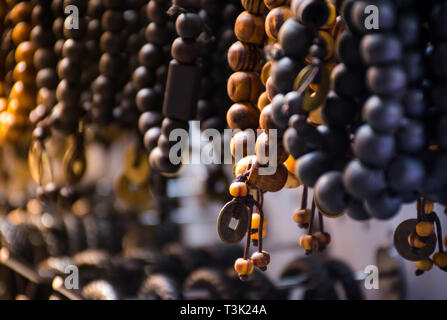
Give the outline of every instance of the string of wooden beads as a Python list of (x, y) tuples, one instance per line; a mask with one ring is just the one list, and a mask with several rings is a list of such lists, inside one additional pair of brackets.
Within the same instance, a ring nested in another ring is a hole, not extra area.
[(10, 2), (10, 13), (7, 19), (10, 19), (12, 26), (11, 36), (15, 50), (10, 52), (10, 60), (15, 62), (20, 67), (15, 67), (11, 64), (12, 69), (8, 72), (14, 81), (9, 93), (7, 107), (0, 115), (0, 138), (9, 142), (25, 141), (29, 140), (29, 114), (35, 103), (35, 84), (32, 80), (35, 75), (33, 63), (33, 57), (35, 49), (33, 44), (30, 40), (32, 4), (26, 1), (21, 1), (16, 3)]
[[(140, 49), (139, 58), (139, 65), (134, 71), (132, 75), (132, 82), (133, 88), (137, 91), (136, 98), (136, 106), (141, 113), (139, 118), (138, 125), (139, 130), (143, 137), (143, 142), (146, 150), (150, 153), (157, 145), (161, 131), (160, 127), (163, 119), (161, 108), (163, 101), (163, 91), (165, 87), (167, 68), (167, 60), (170, 54), (164, 54), (171, 41), (171, 29), (168, 23), (169, 18), (166, 12), (171, 2), (169, 1), (158, 1), (150, 0), (146, 7), (145, 13), (148, 24), (145, 28), (145, 36), (146, 40)], [(147, 66), (143, 57), (149, 53), (156, 59), (151, 59)]]
[(163, 104), (163, 111), (164, 119), (161, 126), (161, 134), (156, 148), (152, 150), (149, 159), (152, 168), (154, 168), (166, 174), (175, 174), (181, 168), (181, 163), (174, 164), (169, 158), (169, 154), (171, 147), (178, 141), (170, 141), (169, 136), (172, 131), (177, 128), (188, 129), (188, 121), (195, 118), (199, 91), (200, 89), (200, 67), (197, 62), (200, 54), (200, 47), (197, 38), (202, 31), (202, 21), (200, 17), (196, 12), (200, 9), (200, 1), (194, 0), (173, 0), (173, 8), (181, 9), (186, 11), (178, 15), (175, 22), (176, 32), (179, 37), (172, 42), (171, 53), (173, 59), (170, 63), (166, 83), (165, 98)]

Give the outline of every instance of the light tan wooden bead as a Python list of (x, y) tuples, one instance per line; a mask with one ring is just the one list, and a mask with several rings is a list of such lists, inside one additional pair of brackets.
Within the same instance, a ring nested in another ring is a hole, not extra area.
[(279, 32), (281, 27), (285, 21), (293, 16), (292, 12), (288, 6), (281, 6), (271, 10), (267, 16), (265, 22), (265, 30), (268, 37), (277, 41)]
[(287, 180), (288, 174), (287, 168), (282, 164), (275, 168), (276, 167), (269, 168), (268, 170), (272, 169), (273, 174), (265, 172), (259, 171), (262, 169), (267, 169), (265, 168), (260, 168), (260, 163), (256, 163), (252, 166), (247, 182), (248, 184), (262, 190), (270, 192), (276, 192), (282, 189), (285, 185)]
[(266, 7), (264, 3), (264, 0), (241, 0), (241, 3), (244, 8), (244, 9), (253, 14), (258, 15), (263, 15), (266, 11)]
[(263, 86), (258, 73), (241, 71), (233, 73), (228, 80), (227, 85), (227, 92), (230, 99), (234, 102), (257, 102), (259, 96), (263, 91)]
[(263, 43), (265, 38), (264, 25), (264, 16), (257, 16), (252, 14), (247, 11), (244, 11), (237, 17), (234, 30), (237, 38), (239, 40), (247, 43), (259, 45)]

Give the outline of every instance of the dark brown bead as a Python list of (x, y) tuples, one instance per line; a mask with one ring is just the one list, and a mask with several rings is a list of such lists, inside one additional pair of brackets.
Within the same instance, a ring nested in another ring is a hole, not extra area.
[(185, 38), (194, 39), (198, 37), (202, 31), (202, 22), (198, 14), (192, 13), (184, 13), (179, 15), (176, 20), (176, 25), (175, 23), (177, 33), (180, 37)]
[(67, 39), (64, 43), (62, 49), (62, 56), (68, 58), (73, 61), (79, 62), (80, 60), (84, 58), (85, 49), (83, 43), (80, 41), (72, 39)]
[(112, 55), (108, 53), (104, 53), (103, 55), (102, 53), (99, 63), (99, 71), (105, 75), (111, 78), (116, 78), (118, 74), (119, 75), (121, 68), (121, 61), (120, 56)]
[(96, 19), (93, 19), (89, 21), (87, 25), (87, 38), (90, 39), (94, 40), (99, 39), (102, 34), (103, 31), (101, 25), (100, 20)]
[(146, 14), (149, 20), (158, 24), (162, 24), (166, 22), (167, 20), (166, 7), (164, 3), (153, 0), (150, 0), (146, 6)]
[(63, 29), (64, 31), (64, 18), (62, 17), (57, 17), (53, 22), (52, 26), (52, 30), (54, 35), (57, 39), (63, 38), (64, 36)]
[(79, 89), (77, 87), (73, 86), (70, 85), (67, 80), (63, 79), (64, 80), (61, 80), (57, 86), (56, 91), (56, 96), (58, 101), (60, 102), (64, 102), (64, 105), (76, 105), (80, 95)]
[(188, 122), (174, 119), (167, 117), (163, 119), (161, 126), (161, 130), (162, 134), (169, 137), (170, 133), (175, 129), (181, 129), (188, 130), (189, 126)]
[(68, 58), (64, 58), (58, 62), (57, 71), (59, 78), (64, 79), (65, 79), (71, 84), (76, 84), (80, 79), (82, 70), (79, 65)]
[(50, 89), (46, 88), (40, 88), (38, 91), (36, 100), (38, 105), (42, 104), (49, 108), (53, 107), (57, 102), (55, 90)]
[(78, 21), (79, 25), (79, 27), (77, 28), (73, 28), (72, 23), (73, 25), (73, 17), (69, 16), (67, 16), (64, 21), (63, 32), (63, 34), (65, 38), (71, 38), (79, 40), (81, 40), (84, 36), (86, 32), (87, 24), (86, 26), (86, 21), (85, 19), (80, 17)]
[(171, 50), (172, 57), (178, 61), (178, 62), (187, 64), (192, 63), (197, 59), (200, 53), (200, 49), (198, 43), (194, 40), (184, 39), (179, 37), (175, 39), (172, 45)]
[(244, 10), (236, 19), (234, 32), (238, 40), (248, 43), (259, 45), (263, 43), (265, 37), (264, 24), (264, 17), (254, 15)]
[(169, 156), (170, 151), (171, 147), (177, 144), (179, 142), (175, 141), (170, 141), (168, 137), (162, 134), (161, 134), (158, 140), (157, 147), (162, 151), (163, 155), (168, 156)]
[(124, 40), (120, 34), (113, 33), (108, 31), (107, 31), (102, 34), (102, 35), (100, 39), (100, 49), (105, 52), (108, 52), (115, 55), (119, 54), (123, 49), (124, 44)]
[(95, 93), (99, 93), (105, 95), (112, 95), (113, 91), (113, 85), (110, 79), (107, 77), (103, 75), (99, 75), (95, 80), (93, 83), (93, 90)]
[(124, 26), (124, 21), (123, 16), (121, 11), (110, 10), (106, 10), (102, 16), (101, 23), (102, 28), (106, 31), (117, 32), (119, 32)]
[(100, 17), (104, 11), (105, 9), (103, 5), (102, 0), (90, 0), (88, 1), (87, 10), (87, 15), (90, 17)]
[(234, 103), (230, 108), (227, 113), (226, 117), (228, 125), (231, 129), (235, 129), (240, 128), (238, 129), (244, 130), (249, 128), (253, 129), (257, 129), (259, 124), (259, 111), (253, 104), (249, 103)]
[(168, 157), (164, 156), (161, 150), (157, 147), (151, 151), (151, 152), (149, 156), (149, 163), (152, 168), (156, 170), (159, 170), (165, 173), (169, 173), (173, 174), (177, 172), (181, 167), (181, 163), (179, 164), (172, 164), (169, 159)]
[(152, 22), (146, 27), (145, 32), (145, 37), (147, 41), (154, 44), (158, 46), (162, 46), (168, 43), (169, 42), (171, 37), (169, 31), (165, 26), (156, 24), (157, 23)]
[(64, 39), (60, 39), (56, 41), (53, 48), (54, 48), (54, 53), (55, 53), (57, 57), (62, 57), (62, 51), (64, 43)]
[(161, 130), (160, 127), (154, 127), (145, 132), (143, 140), (144, 145), (147, 151), (151, 151), (157, 146), (158, 140), (161, 134)]
[(229, 49), (228, 54), (228, 62), (233, 71), (256, 71), (260, 69), (262, 58), (262, 54), (258, 46), (243, 43), (239, 41), (232, 45)]
[(139, 90), (136, 96), (136, 104), (138, 108), (141, 112), (154, 110), (158, 110), (160, 109), (161, 99), (160, 95), (154, 90), (150, 88), (144, 88), (140, 90)]
[(174, 60), (172, 60), (169, 65), (168, 79), (166, 85), (166, 92), (163, 107), (163, 112), (164, 116), (186, 121), (196, 118), (195, 117), (200, 85), (200, 70), (199, 66), (182, 64)]
[(146, 43), (140, 50), (138, 54), (138, 60), (140, 64), (145, 66), (149, 68), (155, 68), (161, 64), (162, 60), (162, 55), (159, 48), (158, 48), (154, 45), (150, 43)]
[(173, 4), (185, 9), (199, 9), (201, 6), (200, 0), (173, 0)]
[(140, 133), (144, 134), (145, 132), (154, 127), (158, 127), (160, 126), (163, 119), (163, 115), (159, 112), (153, 111), (148, 111), (141, 114), (138, 121), (138, 126)]
[(123, 0), (104, 0), (103, 3), (106, 8), (113, 9), (117, 9), (121, 8), (122, 4), (123, 4)]
[(58, 78), (56, 73), (54, 69), (48, 68), (44, 68), (46, 69), (42, 69), (37, 73), (36, 78), (36, 84), (38, 88), (45, 87), (51, 89), (55, 89), (58, 84)]
[(52, 23), (51, 16), (50, 12), (51, 8), (38, 4), (37, 3), (32, 10), (31, 17), (31, 23), (34, 25), (41, 25), (47, 28), (50, 27)]
[(307, 0), (301, 1), (292, 1), (291, 9), (298, 21), (302, 24), (309, 27), (318, 28), (322, 26), (327, 22), (329, 15), (329, 7), (325, 1)]
[(51, 30), (42, 28), (42, 26), (38, 25), (31, 30), (30, 37), (30, 39), (35, 46), (38, 47), (49, 47), (52, 45), (53, 41), (53, 36)]
[(82, 0), (64, 0), (63, 3), (63, 7), (66, 8), (69, 6), (75, 6), (79, 11), (79, 15), (85, 15), (87, 11), (87, 5), (88, 1)]
[(241, 3), (244, 8), (244, 9), (253, 14), (258, 15), (262, 15), (265, 13), (266, 9), (266, 7), (264, 3), (264, 0), (241, 0)]
[(132, 81), (133, 87), (137, 90), (139, 90), (145, 87), (150, 87), (154, 84), (156, 79), (154, 73), (144, 66), (141, 66), (136, 69), (135, 70), (132, 75)]

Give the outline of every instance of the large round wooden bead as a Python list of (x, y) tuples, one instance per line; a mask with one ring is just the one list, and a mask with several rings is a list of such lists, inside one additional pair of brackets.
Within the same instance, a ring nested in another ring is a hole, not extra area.
[(264, 3), (264, 0), (241, 0), (242, 5), (244, 8), (244, 9), (253, 14), (257, 15), (261, 15), (266, 11), (266, 7)]
[(260, 69), (262, 58), (262, 53), (258, 46), (244, 43), (239, 41), (232, 45), (229, 49), (227, 58), (229, 65), (233, 71), (256, 71)]
[(31, 28), (30, 24), (26, 22), (20, 22), (13, 28), (12, 35), (12, 39), (15, 45), (17, 45), (22, 42), (26, 41), (29, 37), (30, 36)]
[(234, 32), (238, 40), (248, 43), (259, 45), (263, 43), (265, 34), (264, 29), (264, 17), (254, 15), (244, 10), (236, 19)]
[[(282, 189), (286, 183), (288, 175), (288, 171), (286, 167), (282, 164), (277, 167), (262, 168), (259, 163), (255, 163), (251, 168), (249, 176), (247, 182), (249, 185), (254, 186), (259, 189), (270, 192), (276, 192)], [(264, 172), (260, 170), (269, 170)]]
[(11, 21), (15, 24), (19, 23), (21, 21), (25, 21), (30, 20), (31, 16), (32, 9), (32, 5), (31, 2), (26, 1), (22, 1), (22, 2), (17, 3), (12, 9), (9, 14)]
[(251, 103), (234, 103), (230, 108), (227, 113), (226, 119), (228, 124), (231, 129), (236, 129), (238, 128), (242, 130), (249, 129), (249, 128), (254, 129), (258, 128), (259, 118), (259, 113), (258, 109), (254, 107)]
[(202, 31), (202, 23), (200, 18), (198, 14), (192, 13), (184, 13), (179, 15), (177, 19), (175, 24), (177, 33), (182, 38), (194, 39), (198, 37)]
[(230, 99), (234, 102), (257, 102), (259, 95), (263, 92), (263, 87), (262, 83), (258, 74), (253, 72), (237, 72), (232, 74), (228, 80), (227, 87), (227, 92)]
[(268, 37), (276, 41), (278, 40), (278, 35), (282, 25), (285, 21), (293, 16), (291, 11), (289, 7), (285, 6), (283, 6), (272, 9), (267, 16), (265, 22), (265, 30)]
[(280, 6), (290, 5), (291, 0), (264, 0), (264, 2), (268, 9), (272, 10), (273, 9)]

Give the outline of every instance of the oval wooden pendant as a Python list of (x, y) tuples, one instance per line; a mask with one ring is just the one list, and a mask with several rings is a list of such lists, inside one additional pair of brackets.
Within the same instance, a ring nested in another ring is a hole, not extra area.
[(217, 226), (217, 230), (220, 238), (223, 242), (231, 244), (237, 243), (241, 241), (245, 235), (247, 231), (249, 221), (249, 217), (248, 208), (242, 203), (236, 200), (232, 200), (225, 205), (220, 212), (218, 217)]
[(399, 254), (404, 258), (411, 261), (417, 261), (422, 260), (427, 258), (434, 252), (436, 245), (436, 237), (434, 234), (428, 238), (428, 240), (423, 248), (418, 249), (416, 248), (412, 248), (408, 242), (408, 237), (410, 233), (415, 232), (416, 228), (417, 220), (415, 219), (410, 219), (402, 222), (396, 229), (394, 235), (394, 245)]

